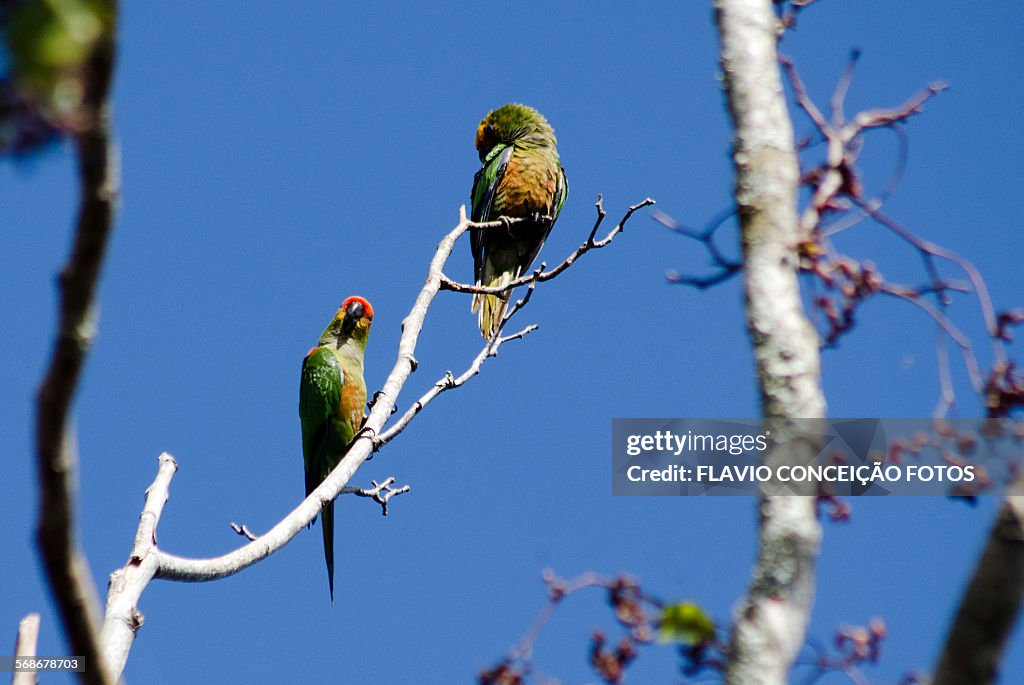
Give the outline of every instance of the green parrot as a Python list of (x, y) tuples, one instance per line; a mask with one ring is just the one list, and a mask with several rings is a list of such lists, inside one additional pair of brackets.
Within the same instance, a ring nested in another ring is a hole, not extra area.
[[(354, 296), (346, 299), (320, 337), (318, 344), (309, 351), (302, 363), (299, 404), (305, 472), (305, 490), (307, 496), (324, 480), (343, 458), (363, 421), (366, 392), (364, 376), (364, 353), (373, 316), (372, 305), (362, 297)], [(334, 501), (325, 504), (322, 513), (323, 542), (332, 606), (334, 586), (334, 564), (333, 543)]]
[[(507, 104), (491, 112), (480, 122), (474, 142), (483, 167), (475, 174), (471, 195), (472, 220), (476, 222), (492, 221), (502, 216), (530, 219), (507, 227), (488, 230), (474, 229), (470, 235), (476, 285), (500, 287), (519, 277), (530, 268), (552, 228), (568, 194), (567, 180), (559, 159), (553, 129), (538, 111), (522, 104)], [(480, 330), (485, 339), (493, 337), (507, 308), (508, 296), (475, 294), (471, 311), (478, 312)]]

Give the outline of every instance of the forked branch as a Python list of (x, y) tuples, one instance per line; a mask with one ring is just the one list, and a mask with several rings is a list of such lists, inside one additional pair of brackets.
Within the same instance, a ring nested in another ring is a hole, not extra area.
[[(365, 489), (347, 486), (358, 468), (378, 449), (402, 431), (417, 413), (440, 393), (460, 386), (478, 373), (485, 359), (496, 355), (501, 344), (522, 338), (537, 327), (532, 324), (513, 334), (503, 333), (508, 323), (527, 305), (538, 283), (552, 279), (570, 267), (582, 254), (608, 245), (636, 210), (654, 203), (649, 199), (631, 207), (620, 222), (601, 240), (594, 239), (605, 213), (598, 199), (598, 218), (586, 241), (550, 272), (539, 269), (517, 283), (528, 286), (527, 293), (508, 310), (494, 334), (464, 373), (456, 378), (449, 372), (387, 430), (383, 430), (394, 412), (396, 400), (418, 363), (414, 352), (430, 306), (440, 289), (476, 292), (475, 286), (459, 287), (444, 276), (443, 270), (458, 238), (472, 228), (496, 228), (520, 220), (514, 218), (477, 225), (467, 219), (464, 207), (460, 208), (459, 223), (441, 240), (430, 263), (427, 280), (403, 323), (396, 362), (381, 389), (376, 393), (365, 422), (339, 465), (302, 503), (264, 534), (256, 536), (247, 527), (234, 525), (236, 532), (249, 540), (244, 546), (219, 557), (202, 559), (181, 557), (162, 551), (155, 543), (155, 530), (176, 465), (171, 455), (161, 455), (158, 477), (149, 490), (135, 545), (127, 565), (112, 574), (103, 634), (108, 660), (120, 674), (142, 618), (135, 607), (147, 583), (154, 578), (191, 582), (209, 581), (233, 575), (280, 549), (318, 514), (322, 507), (343, 492), (374, 499), (386, 514), (390, 499), (409, 490), (408, 486), (393, 488), (393, 477)], [(499, 291), (511, 290), (517, 282)]]

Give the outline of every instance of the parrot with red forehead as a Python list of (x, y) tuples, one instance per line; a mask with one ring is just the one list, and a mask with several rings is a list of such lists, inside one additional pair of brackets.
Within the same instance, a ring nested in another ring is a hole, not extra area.
[[(474, 143), (483, 167), (475, 174), (471, 195), (472, 221), (489, 222), (503, 216), (528, 220), (495, 229), (472, 229), (471, 240), (476, 285), (501, 287), (522, 275), (531, 267), (554, 224), (568, 194), (567, 179), (559, 160), (553, 129), (537, 110), (521, 104), (507, 104), (488, 113), (478, 126)], [(507, 307), (508, 295), (474, 294), (472, 311), (477, 312), (480, 330), (485, 339), (491, 338), (497, 330)]]
[[(354, 296), (346, 298), (320, 337), (317, 345), (308, 352), (302, 363), (299, 404), (305, 472), (305, 489), (307, 497), (341, 461), (362, 424), (366, 399), (366, 387), (364, 379), (364, 353), (373, 316), (373, 308), (365, 298)], [(321, 519), (324, 549), (332, 606), (334, 587), (334, 558), (333, 547), (334, 501), (323, 506)]]

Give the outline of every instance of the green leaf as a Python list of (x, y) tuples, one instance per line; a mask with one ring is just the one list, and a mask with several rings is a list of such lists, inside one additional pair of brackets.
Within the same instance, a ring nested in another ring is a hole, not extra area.
[(64, 109), (66, 100), (76, 101), (75, 91), (80, 90), (75, 82), (80, 79), (80, 69), (104, 34), (113, 28), (108, 8), (102, 0), (37, 0), (18, 5), (12, 12), (6, 24), (4, 37), (11, 57), (12, 70), (20, 87), (34, 94), (35, 98), (57, 110)]
[(713, 641), (715, 634), (715, 623), (702, 608), (692, 602), (682, 602), (665, 608), (662, 613), (659, 640), (663, 642), (674, 642), (689, 645), (696, 645)]
[(89, 3), (78, 0), (51, 0), (47, 2), (35, 2), (19, 6), (11, 17), (7, 29), (7, 40), (18, 69), (31, 72), (39, 69), (72, 67), (81, 63), (103, 31), (103, 22), (99, 13)]

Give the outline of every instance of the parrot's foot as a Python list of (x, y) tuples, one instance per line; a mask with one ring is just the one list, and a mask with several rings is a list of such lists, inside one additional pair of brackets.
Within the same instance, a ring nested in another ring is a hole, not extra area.
[(376, 441), (376, 430), (369, 426), (364, 425), (354, 435), (351, 444), (353, 444), (362, 437), (368, 438), (374, 446), (366, 458), (366, 461), (372, 460), (375, 450), (377, 446)]
[[(380, 396), (384, 394), (383, 391), (376, 391), (371, 398), (367, 403), (367, 409), (372, 411), (373, 407), (377, 402)], [(398, 410), (397, 405), (392, 405), (390, 414), (394, 415)], [(363, 421), (365, 424), (366, 417), (364, 417)]]

